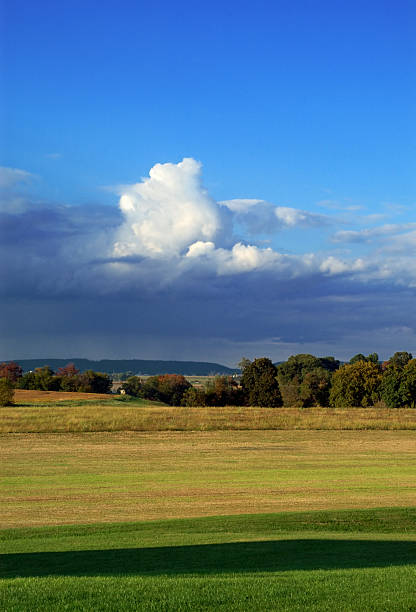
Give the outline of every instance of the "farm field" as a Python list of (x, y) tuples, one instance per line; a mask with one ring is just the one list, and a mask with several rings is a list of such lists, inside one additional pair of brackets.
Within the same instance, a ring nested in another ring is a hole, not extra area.
[(54, 434), (5, 434), (1, 436), (1, 489), (0, 527), (7, 527), (146, 520), (154, 519), (321, 509), (416, 506), (416, 437), (412, 431), (214, 431), (210, 432), (141, 432)]
[[(191, 409), (199, 413), (200, 430), (151, 430), (150, 414), (171, 414), (175, 420), (180, 409), (125, 403), (112, 397), (99, 405), (88, 399), (47, 399), (28, 401), (4, 411), (0, 420), (3, 425), (12, 411), (20, 411), (26, 432), (19, 432), (18, 415), (8, 421), (11, 432), (0, 434), (0, 551), (0, 608), (9, 612), (71, 610), (84, 611), (269, 610), (415, 611), (416, 605), (416, 438), (413, 430), (378, 430), (248, 429), (250, 409), (240, 409), (247, 415), (246, 429), (202, 429), (204, 419), (212, 419), (212, 409)], [(82, 420), (98, 410), (148, 412), (149, 431), (80, 431)], [(68, 423), (77, 411), (72, 431), (50, 432), (44, 429), (63, 410)], [(37, 425), (40, 431), (28, 432), (28, 423)], [(262, 410), (273, 415), (280, 410)]]

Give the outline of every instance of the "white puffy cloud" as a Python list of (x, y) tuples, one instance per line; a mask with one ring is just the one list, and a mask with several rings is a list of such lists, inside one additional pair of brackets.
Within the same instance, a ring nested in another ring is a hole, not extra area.
[(333, 256), (328, 256), (321, 262), (319, 267), (320, 271), (326, 274), (331, 275), (335, 275), (348, 273), (361, 272), (365, 270), (366, 266), (364, 260), (360, 258), (356, 259), (352, 261), (345, 261)]
[(186, 253), (186, 257), (190, 257), (192, 258), (204, 256), (211, 254), (215, 249), (215, 245), (213, 242), (209, 242), (197, 241), (189, 246), (188, 252)]
[(153, 257), (166, 257), (178, 255), (198, 240), (209, 241), (213, 239), (221, 227), (219, 207), (202, 186), (201, 177), (201, 164), (193, 159), (185, 158), (181, 163), (156, 164), (150, 171), (149, 178), (145, 178), (139, 183), (123, 188), (120, 200), (120, 208), (126, 220), (119, 231), (113, 253), (119, 256), (132, 255), (143, 255)]

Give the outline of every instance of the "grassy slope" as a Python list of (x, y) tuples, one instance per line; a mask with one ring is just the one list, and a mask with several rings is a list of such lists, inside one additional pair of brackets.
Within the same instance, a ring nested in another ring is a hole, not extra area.
[(285, 514), (207, 518), (127, 524), (12, 530), (1, 532), (2, 555), (0, 596), (6, 611), (34, 610), (189, 610), (393, 610), (413, 610), (416, 604), (416, 512), (413, 508)]

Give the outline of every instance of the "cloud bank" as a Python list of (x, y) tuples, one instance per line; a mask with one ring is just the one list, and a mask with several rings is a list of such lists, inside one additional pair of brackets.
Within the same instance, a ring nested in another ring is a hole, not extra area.
[[(348, 227), (337, 217), (274, 204), (261, 199), (236, 198), (216, 202), (203, 185), (201, 163), (187, 157), (179, 163), (155, 164), (148, 176), (135, 184), (117, 187), (118, 206), (90, 205), (76, 206), (32, 200), (20, 186), (30, 184), (33, 175), (20, 169), (4, 169), (0, 172), (1, 288), (3, 299), (2, 334), (7, 358), (39, 355), (46, 346), (49, 356), (63, 356), (63, 347), (71, 347), (71, 353), (97, 358), (102, 356), (205, 359), (236, 363), (243, 354), (253, 357), (265, 354), (279, 360), (294, 352), (330, 353), (344, 359), (352, 352), (376, 350), (390, 354), (396, 350), (416, 350), (416, 345), (402, 344), (416, 340), (414, 304), (416, 281), (416, 226), (414, 221), (362, 227), (369, 219), (356, 213), (356, 226)], [(293, 247), (290, 253), (276, 245), (283, 236), (293, 236)], [(305, 249), (309, 236), (319, 236), (320, 248)]]
[[(202, 185), (202, 164), (191, 158), (186, 158), (177, 164), (157, 164), (150, 170), (149, 177), (133, 185), (120, 187), (118, 191), (120, 198), (119, 205), (124, 221), (117, 232), (111, 256), (128, 263), (133, 255), (161, 261), (169, 260), (171, 267), (176, 266), (176, 273), (184, 273), (192, 267), (198, 267), (206, 271), (210, 269), (220, 275), (268, 269), (285, 278), (313, 271), (328, 274), (344, 272), (348, 270), (347, 264), (336, 261), (334, 257), (317, 257), (311, 254), (299, 256), (282, 254), (270, 248), (264, 248), (235, 239), (236, 225), (244, 226), (248, 236), (261, 233), (272, 234), (287, 228), (306, 228), (321, 227), (331, 223), (330, 218), (285, 206), (276, 206), (261, 199), (235, 199), (216, 202)], [(350, 269), (357, 269), (357, 263), (353, 262)]]

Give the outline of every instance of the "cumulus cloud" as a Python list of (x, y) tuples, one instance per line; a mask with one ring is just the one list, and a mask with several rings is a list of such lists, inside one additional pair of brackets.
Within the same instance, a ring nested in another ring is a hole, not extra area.
[(215, 238), (221, 227), (220, 213), (217, 205), (204, 188), (201, 181), (201, 164), (193, 159), (185, 158), (181, 163), (156, 164), (150, 171), (149, 177), (134, 185), (123, 188), (120, 200), (120, 208), (125, 218), (125, 222), (120, 229), (114, 247), (114, 255), (145, 255), (153, 257), (178, 255), (198, 240), (209, 241)]
[(192, 268), (214, 272), (219, 275), (232, 275), (256, 270), (273, 269), (277, 275), (287, 277), (296, 276), (300, 270), (315, 268), (319, 271), (319, 261), (309, 256), (287, 256), (268, 248), (262, 248), (255, 244), (248, 244), (234, 236), (239, 225), (244, 225), (249, 235), (279, 231), (285, 228), (321, 226), (329, 222), (326, 217), (289, 207), (276, 206), (261, 199), (236, 199), (217, 202), (209, 195), (202, 183), (200, 163), (191, 158), (186, 158), (177, 164), (156, 164), (150, 171), (149, 176), (137, 184), (119, 187), (120, 200), (119, 205), (124, 221), (117, 233), (111, 256), (130, 263), (133, 256), (140, 256), (155, 260), (169, 261), (170, 276), (176, 278), (178, 274), (187, 273)]

